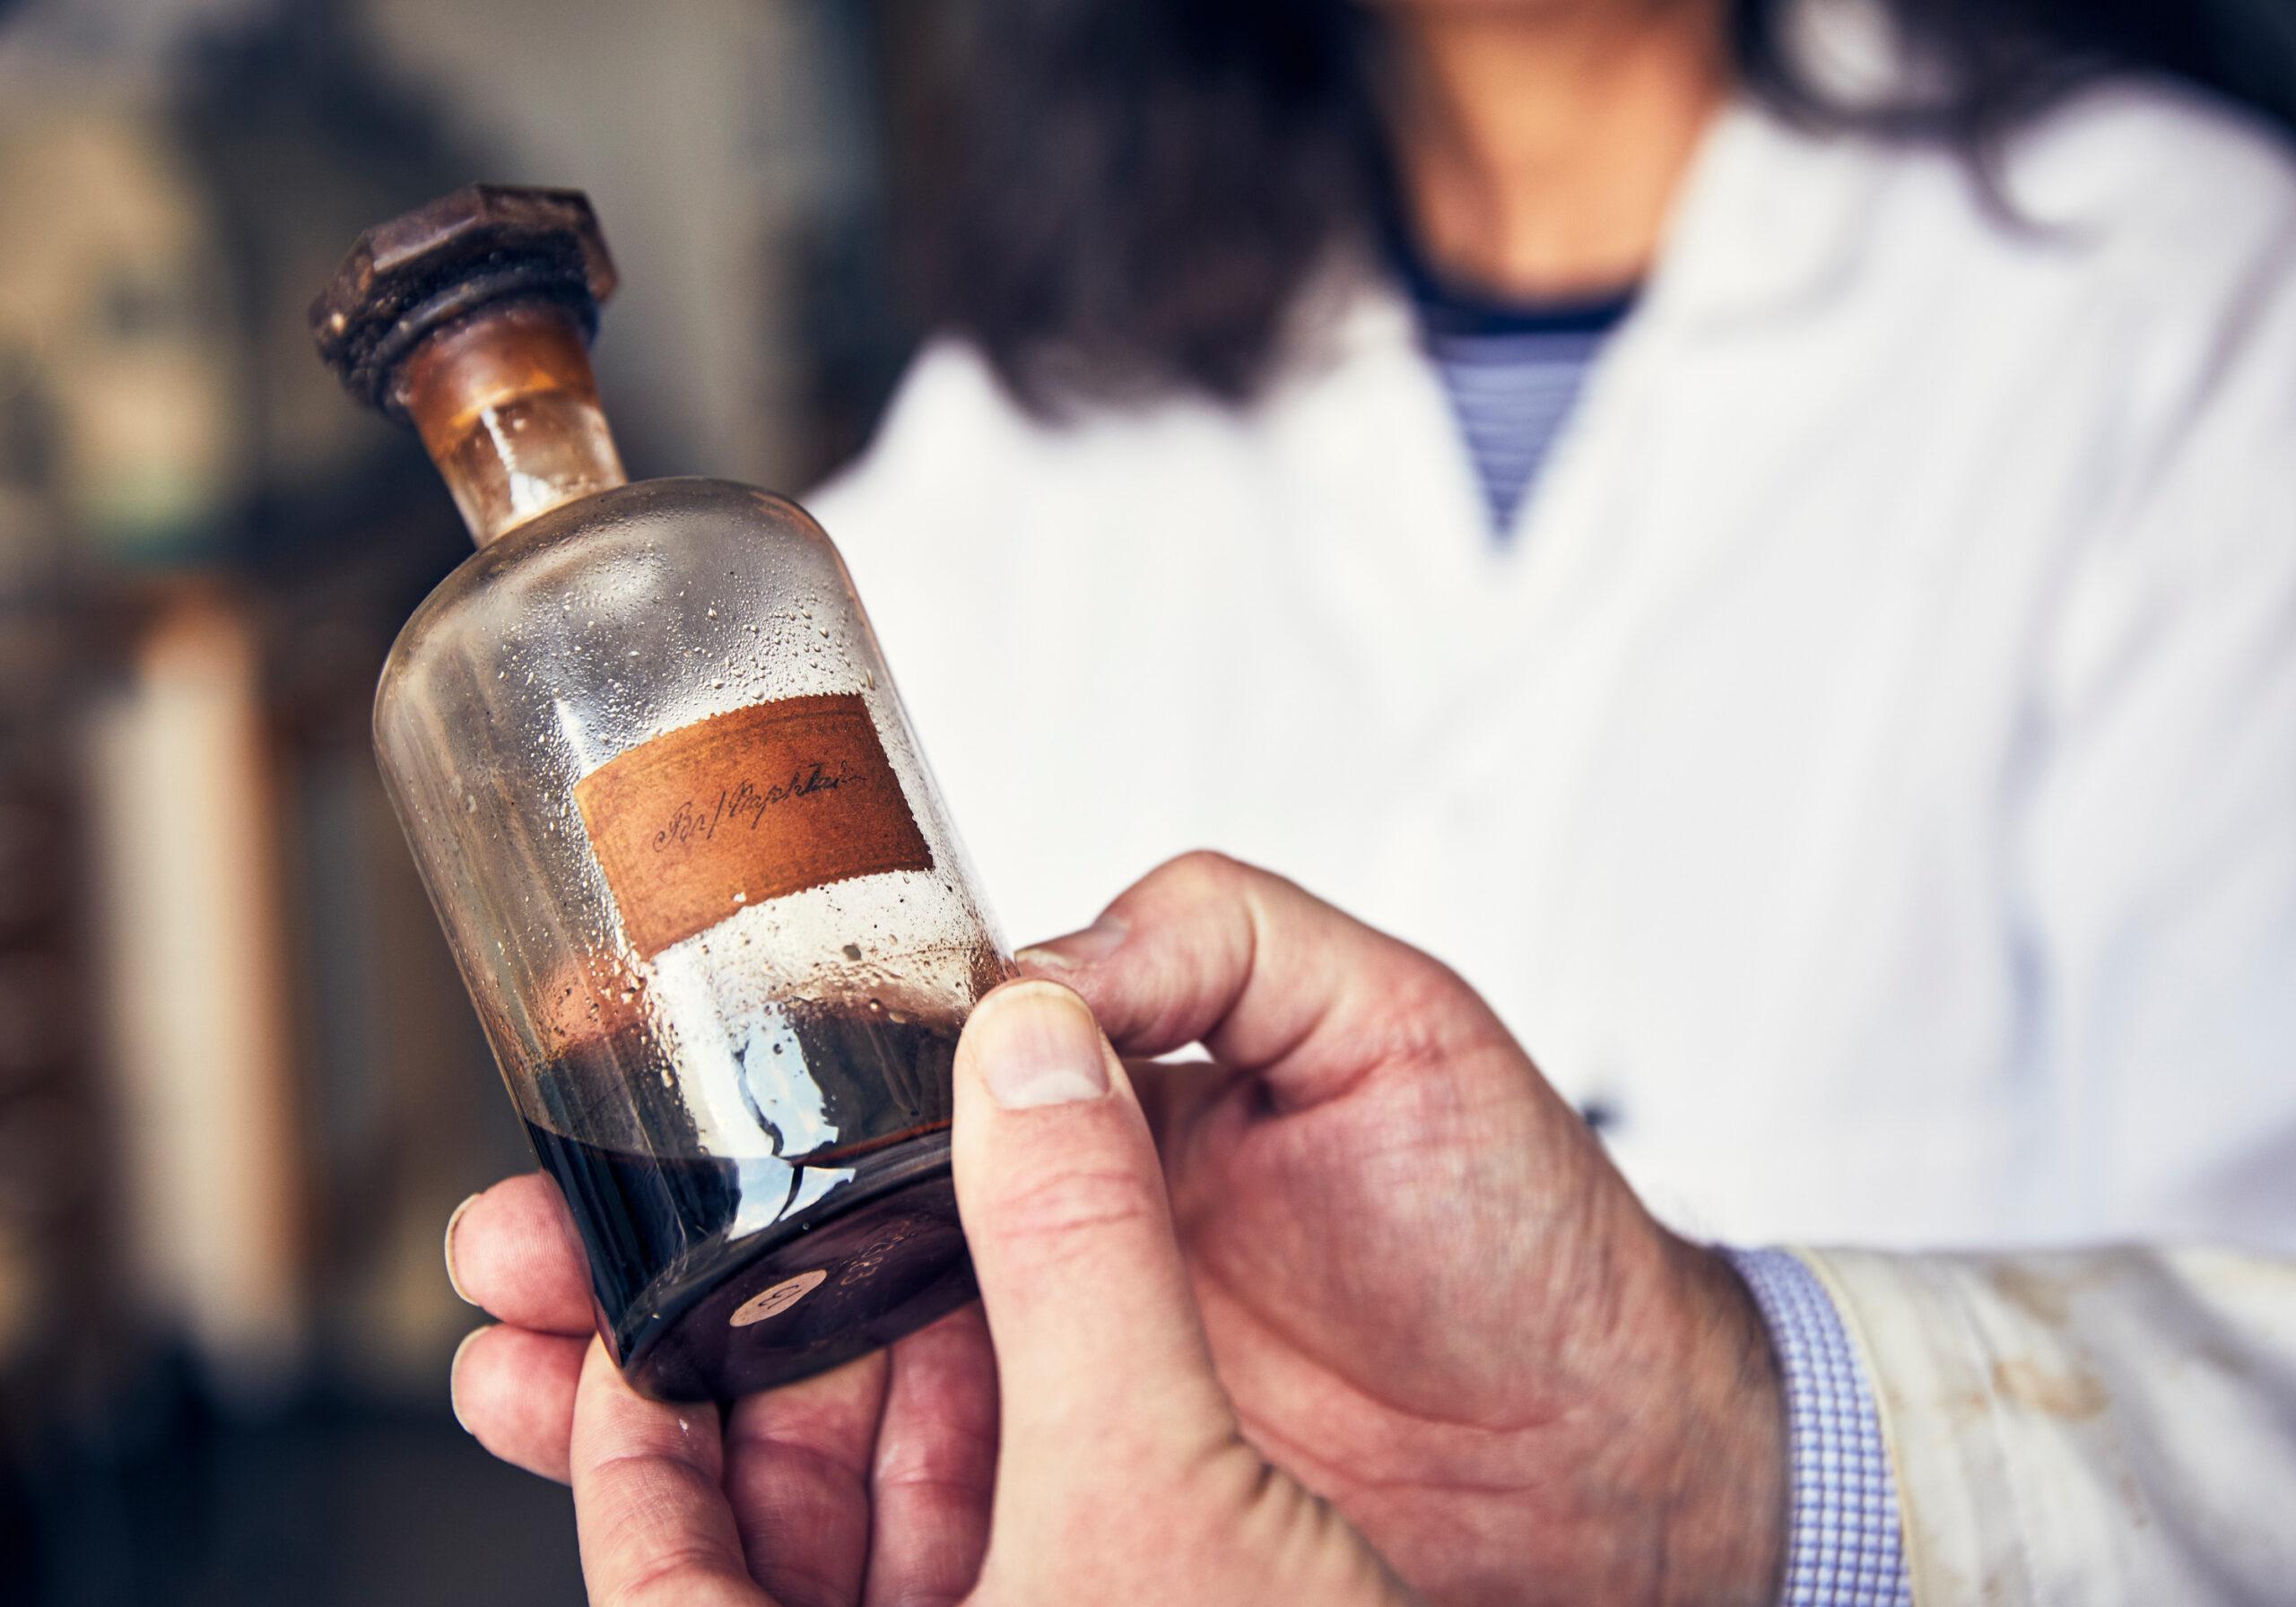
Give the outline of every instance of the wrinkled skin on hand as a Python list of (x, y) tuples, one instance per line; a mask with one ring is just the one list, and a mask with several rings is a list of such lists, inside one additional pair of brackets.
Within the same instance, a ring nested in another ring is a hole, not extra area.
[[(1589, 1134), (1469, 989), (1440, 964), (1334, 911), (1287, 882), (1212, 855), (1165, 865), (1123, 895), (1091, 929), (1022, 954), (1025, 966), (1080, 993), (1124, 1055), (1150, 1057), (1202, 1043), (1210, 1063), (1133, 1069), (1158, 1151), (1186, 1281), (1236, 1433), (1276, 1477), (1324, 1498), (1409, 1590), (1431, 1602), (1767, 1602), (1774, 1598), (1785, 1522), (1783, 1413), (1766, 1338), (1744, 1290), (1719, 1259), (1668, 1234), (1642, 1209)], [(785, 1603), (960, 1600), (1011, 1507), (998, 1489), (996, 1370), (978, 1315), (962, 1312), (876, 1358), (732, 1409), (716, 1479), (731, 1507), (749, 1574)], [(458, 1286), (501, 1318), (457, 1357), (457, 1411), (490, 1449), (540, 1472), (565, 1476), (587, 1305), (578, 1265), (540, 1179), (513, 1179), (467, 1205), (449, 1240)], [(1090, 1363), (1101, 1370), (1152, 1368), (1116, 1337)]]

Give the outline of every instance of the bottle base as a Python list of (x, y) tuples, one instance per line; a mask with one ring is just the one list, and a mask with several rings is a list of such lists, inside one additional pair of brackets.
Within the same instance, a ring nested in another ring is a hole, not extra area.
[(959, 1221), (945, 1130), (888, 1151), (833, 1210), (791, 1231), (769, 1230), (727, 1247), (726, 1258), (688, 1284), (693, 1293), (631, 1316), (613, 1347), (625, 1378), (642, 1394), (664, 1401), (726, 1400), (803, 1379), (890, 1344), (974, 1299), (978, 1291)]

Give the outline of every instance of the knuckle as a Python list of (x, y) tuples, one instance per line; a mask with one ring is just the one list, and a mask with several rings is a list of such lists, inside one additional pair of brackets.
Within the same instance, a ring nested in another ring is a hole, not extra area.
[(1137, 1173), (1111, 1168), (1063, 1167), (1009, 1186), (994, 1206), (991, 1229), (1000, 1245), (1032, 1261), (1056, 1263), (1088, 1255), (1092, 1246), (1110, 1232), (1156, 1220), (1165, 1208), (1155, 1182)]
[(1166, 862), (1145, 879), (1144, 885), (1153, 883), (1183, 895), (1199, 897), (1231, 893), (1242, 883), (1258, 873), (1226, 854), (1212, 849), (1199, 848), (1184, 853)]
[(1385, 1058), (1413, 1065), (1430, 1066), (1500, 1041), (1513, 1043), (1480, 996), (1455, 972), (1433, 958), (1398, 944), (1395, 965), (1385, 984)]

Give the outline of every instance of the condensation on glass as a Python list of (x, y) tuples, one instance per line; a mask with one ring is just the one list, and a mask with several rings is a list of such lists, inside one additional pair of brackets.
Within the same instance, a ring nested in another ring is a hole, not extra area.
[(613, 273), (587, 202), (572, 193), (473, 187), (369, 233), (312, 309), (317, 343), (356, 395), (416, 427), (481, 545), (408, 621), (389, 657), (376, 700), (375, 739), (387, 783), (512, 1096), (587, 1248), (601, 1329), (634, 1384), (665, 1398), (725, 1397), (816, 1371), (891, 1340), (972, 1295), (948, 1176), (949, 1072), (957, 1032), (972, 1004), (1009, 967), (844, 566), (820, 526), (787, 499), (712, 479), (626, 482), (592, 379), (586, 346)]

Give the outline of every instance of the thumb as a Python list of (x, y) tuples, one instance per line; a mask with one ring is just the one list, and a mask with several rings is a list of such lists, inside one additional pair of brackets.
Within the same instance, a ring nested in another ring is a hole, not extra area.
[(1042, 1498), (1069, 1493), (1103, 1467), (1177, 1466), (1237, 1438), (1234, 1413), (1215, 1377), (1175, 1234), (1157, 1153), (1124, 1068), (1081, 998), (1054, 983), (1023, 980), (992, 992), (971, 1014), (956, 1053), (953, 1155), (957, 1196), (996, 1349), (1002, 1391), (998, 1508), (1042, 1509)]

